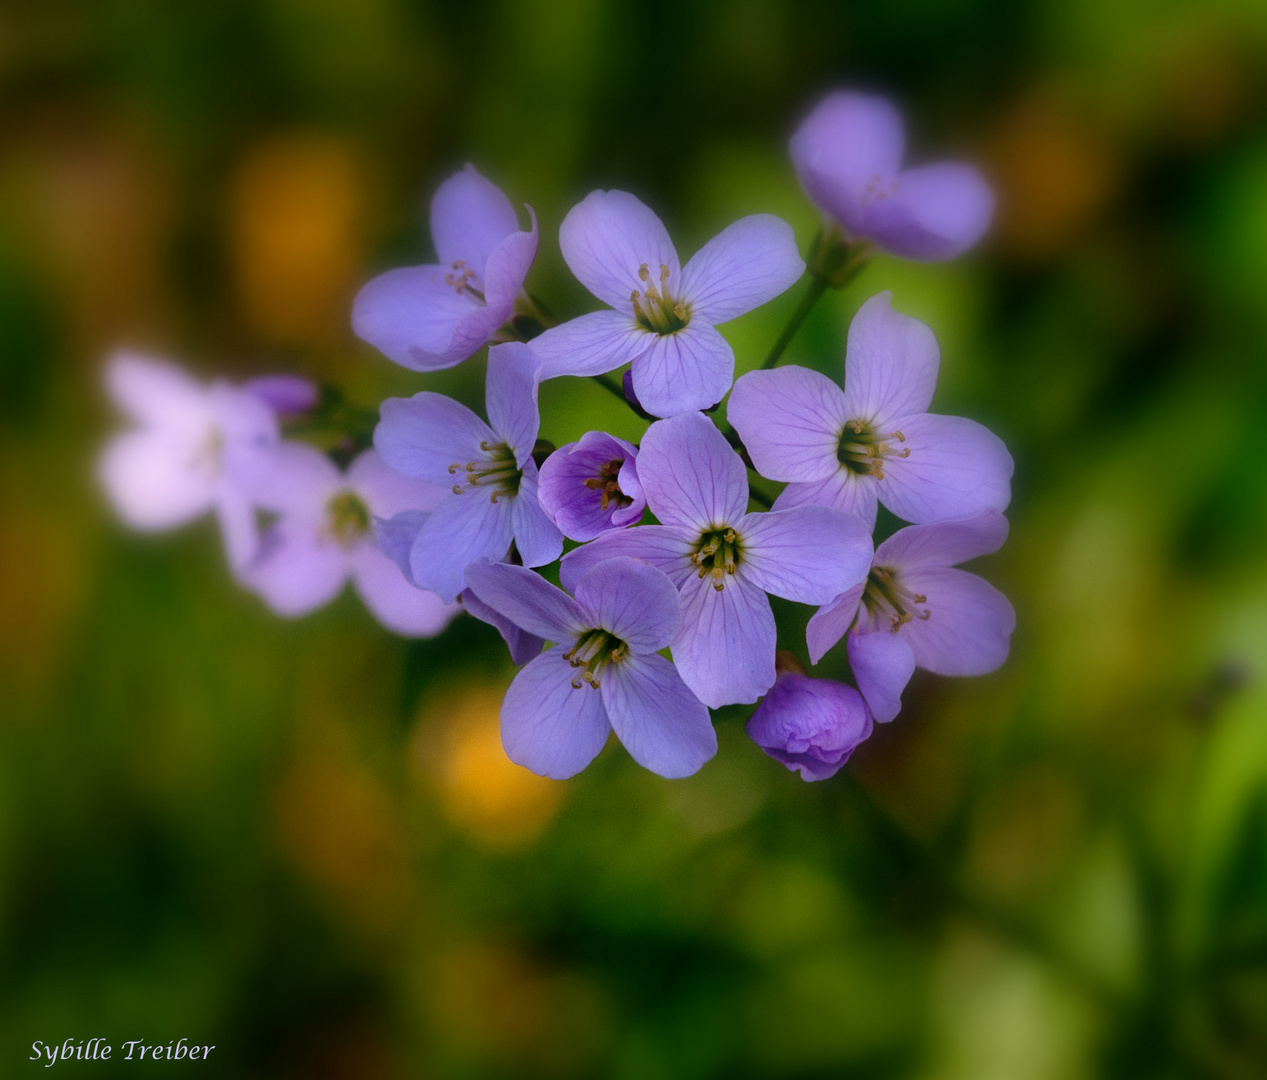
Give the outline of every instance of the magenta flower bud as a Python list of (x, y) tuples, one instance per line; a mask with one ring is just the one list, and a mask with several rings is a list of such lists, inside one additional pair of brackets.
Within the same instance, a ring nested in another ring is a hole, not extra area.
[(635, 524), (641, 519), (646, 503), (636, 468), (636, 448), (626, 441), (603, 432), (588, 432), (577, 442), (567, 444), (551, 455), (540, 469), (538, 497), (541, 505), (565, 536), (578, 541), (589, 541), (608, 531)]
[(296, 416), (312, 410), (318, 404), (319, 394), (317, 386), (308, 379), (292, 375), (270, 375), (248, 380), (243, 387), (269, 407), (280, 417)]

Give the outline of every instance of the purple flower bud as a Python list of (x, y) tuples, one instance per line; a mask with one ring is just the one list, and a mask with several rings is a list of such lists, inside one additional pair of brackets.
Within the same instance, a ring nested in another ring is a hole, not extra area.
[(302, 377), (290, 375), (272, 375), (259, 377), (246, 382), (244, 388), (282, 417), (296, 416), (312, 410), (318, 404), (319, 392), (315, 384)]
[(589, 541), (610, 530), (635, 524), (641, 519), (646, 503), (636, 468), (636, 449), (632, 444), (603, 432), (588, 432), (577, 442), (565, 445), (549, 457), (540, 469), (538, 497), (541, 505), (565, 536), (578, 541)]

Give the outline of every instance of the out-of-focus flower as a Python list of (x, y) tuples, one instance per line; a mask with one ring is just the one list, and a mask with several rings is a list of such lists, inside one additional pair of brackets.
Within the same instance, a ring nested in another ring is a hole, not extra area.
[(848, 760), (852, 753), (873, 731), (873, 722), (863, 698), (857, 690), (840, 682), (809, 677), (790, 654), (780, 652), (777, 663), (778, 673), (774, 686), (758, 705), (746, 725), (746, 733), (764, 752), (808, 781), (825, 779), (835, 774)]
[(369, 281), (355, 298), (352, 320), (355, 333), (397, 363), (420, 372), (452, 367), (477, 351), (513, 316), (515, 302), (536, 253), (538, 240), (535, 212), (527, 206), (532, 227), (522, 232), (513, 206), (504, 193), (469, 165), (441, 184), (431, 203), (431, 233), (440, 263), (391, 270)]
[(676, 636), (682, 622), (677, 590), (662, 572), (630, 558), (616, 558), (594, 566), (576, 578), (575, 599), (526, 568), (482, 561), (467, 568), (471, 590), (485, 603), (532, 634), (557, 643), (524, 667), (512, 681), (501, 710), (502, 742), (510, 759), (541, 775), (561, 780), (582, 771), (601, 751), (612, 729), (636, 762), (666, 778), (690, 776), (717, 752), (717, 739), (706, 708), (689, 690), (672, 663), (657, 654)]
[(238, 574), (254, 556), (258, 542), (254, 511), (243, 481), (262, 449), (276, 443), (279, 427), (273, 411), (253, 393), (219, 380), (205, 387), (172, 364), (130, 353), (119, 353), (110, 360), (106, 373), (107, 390), (115, 403), (138, 426), (111, 439), (99, 463), (99, 477), (118, 514), (129, 527), (142, 531), (161, 531), (176, 528), (214, 509), (220, 525), (229, 565)]
[(486, 389), (487, 424), (462, 404), (442, 395), (424, 391), (408, 399), (395, 398), (384, 401), (374, 441), (385, 462), (399, 472), (451, 488), (420, 527), (411, 552), (412, 577), (417, 584), (451, 602), (465, 587), (464, 569), (478, 558), (505, 559), (513, 541), (525, 566), (539, 566), (556, 560), (562, 552), (562, 535), (537, 502), (538, 470), (531, 457), (539, 428), (535, 355), (523, 343), (506, 343), (489, 349)]
[(866, 581), (853, 587), (811, 616), (807, 631), (807, 645), (814, 664), (847, 633), (847, 651), (857, 684), (877, 722), (893, 720), (900, 708), (900, 695), (916, 666), (940, 675), (959, 676), (982, 675), (994, 671), (1006, 660), (1016, 620), (1012, 605), (998, 590), (973, 573), (953, 568), (958, 563), (999, 550), (1008, 533), (1008, 523), (1000, 513), (990, 511), (966, 520), (903, 528), (878, 546)]
[(633, 385), (642, 408), (656, 416), (667, 417), (712, 406), (722, 399), (733, 381), (734, 353), (715, 327), (767, 302), (790, 287), (805, 271), (791, 227), (768, 213), (741, 218), (713, 238), (683, 267), (661, 220), (635, 196), (621, 191), (594, 191), (569, 212), (560, 229), (560, 246), (566, 263), (581, 283), (614, 310), (594, 312), (547, 331), (532, 342), (542, 362), (541, 377), (602, 374), (631, 361)]
[(244, 583), (258, 593), (275, 613), (289, 618), (306, 614), (332, 601), (350, 576), (366, 607), (383, 626), (403, 636), (424, 637), (437, 635), (459, 609), (431, 593), (414, 587), (374, 542), (374, 517), (392, 516), (408, 508), (429, 508), (445, 496), (443, 490), (425, 482), (395, 473), (373, 450), (362, 453), (343, 474), (326, 455), (308, 444), (289, 442), (278, 445), (264, 460), (252, 486), (258, 505), (280, 515), (263, 536), (259, 554), (244, 575)]
[(561, 565), (561, 581), (569, 589), (597, 562), (622, 554), (641, 559), (665, 571), (682, 594), (683, 627), (672, 643), (673, 657), (687, 685), (710, 707), (757, 700), (774, 683), (776, 629), (767, 593), (804, 603), (824, 603), (817, 597), (834, 597), (865, 578), (871, 554), (870, 532), (858, 517), (818, 505), (765, 513), (747, 513), (748, 484), (745, 466), (713, 423), (697, 412), (652, 424), (642, 442), (638, 459), (639, 477), (651, 509), (661, 523), (608, 533), (567, 555)]
[(589, 541), (607, 531), (637, 523), (647, 505), (637, 476), (635, 447), (628, 442), (603, 432), (586, 432), (579, 441), (562, 446), (546, 460), (540, 469), (539, 494), (541, 505), (568, 538), (579, 541)]
[(267, 405), (280, 417), (298, 416), (315, 408), (320, 396), (317, 386), (309, 380), (299, 376), (289, 375), (274, 375), (255, 378), (247, 381), (243, 386)]
[(873, 526), (878, 500), (903, 519), (920, 524), (965, 517), (987, 510), (1004, 510), (1009, 502), (1013, 462), (1004, 444), (985, 427), (969, 419), (927, 413), (937, 381), (940, 354), (934, 333), (923, 323), (892, 311), (890, 293), (882, 292), (863, 304), (849, 327), (844, 390), (820, 373), (794, 366), (748, 373), (738, 380), (726, 410), (760, 475), (789, 484), (775, 502), (775, 510), (809, 503), (845, 509)]
[(901, 117), (892, 103), (882, 97), (842, 91), (829, 94), (814, 109), (790, 139), (790, 154), (803, 189), (814, 204), (843, 229), (848, 242), (868, 242), (898, 257), (924, 261), (952, 259), (975, 244), (989, 227), (995, 196), (975, 167), (959, 163), (941, 163), (902, 170), (906, 138)]

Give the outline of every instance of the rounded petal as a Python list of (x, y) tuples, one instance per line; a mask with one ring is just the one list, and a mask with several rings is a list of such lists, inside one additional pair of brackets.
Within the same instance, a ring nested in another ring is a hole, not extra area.
[(844, 394), (840, 387), (818, 372), (802, 367), (790, 365), (767, 371), (753, 371), (741, 376), (735, 383), (727, 405), (727, 417), (741, 437), (757, 472), (770, 479), (783, 482), (812, 482), (825, 480), (841, 468), (837, 455), (841, 435), (847, 418)]
[(734, 354), (730, 345), (715, 328), (701, 320), (694, 320), (684, 329), (668, 335), (653, 335), (649, 349), (633, 360), (632, 376), (635, 393), (642, 408), (654, 416), (671, 417), (688, 412), (711, 408), (724, 398), (733, 381)]
[(706, 707), (688, 689), (672, 663), (655, 653), (628, 656), (622, 663), (609, 666), (602, 674), (601, 692), (611, 726), (630, 755), (643, 767), (666, 778), (682, 778), (693, 774), (717, 753), (717, 738)]
[(966, 164), (940, 163), (907, 170), (897, 176), (893, 192), (866, 203), (862, 232), (891, 254), (918, 261), (940, 261), (953, 258), (975, 245), (988, 230), (994, 210), (994, 194), (978, 170)]
[(488, 425), (465, 406), (446, 396), (431, 392), (421, 392), (410, 398), (388, 398), (380, 405), (380, 421), (374, 432), (374, 445), (385, 464), (398, 472), (449, 488), (453, 486), (454, 474), (449, 467), (456, 464), (460, 467), (482, 455), (480, 442), (495, 443), (500, 441)]
[(904, 570), (924, 566), (952, 566), (970, 559), (995, 552), (1001, 548), (1008, 534), (1008, 521), (997, 511), (987, 511), (971, 518), (929, 525), (912, 525), (897, 531), (876, 549), (874, 565)]
[(657, 568), (679, 587), (689, 578), (695, 576), (695, 567), (691, 560), (694, 544), (680, 529), (670, 526), (642, 525), (627, 530), (608, 532), (591, 542), (576, 548), (564, 556), (560, 564), (560, 581), (567, 590), (575, 592), (583, 573), (602, 561), (622, 556), (632, 557)]
[(461, 607), (456, 604), (446, 604), (434, 593), (417, 588), (407, 581), (400, 569), (390, 558), (370, 543), (363, 543), (355, 550), (351, 558), (351, 568), (354, 584), (364, 604), (377, 621), (387, 629), (402, 636), (420, 638), (431, 637), (440, 633)]
[(574, 275), (594, 295), (619, 311), (632, 312), (631, 293), (646, 287), (639, 275), (640, 268), (645, 264), (653, 283), (660, 280), (659, 266), (669, 267), (670, 283), (679, 280), (680, 266), (676, 251), (660, 219), (636, 197), (626, 191), (593, 191), (569, 211), (560, 228), (559, 241), (563, 258)]
[(691, 577), (680, 588), (683, 628), (672, 644), (672, 655), (684, 682), (710, 709), (729, 704), (755, 702), (775, 682), (776, 627), (768, 599), (762, 590), (737, 578), (728, 579), (723, 589), (715, 589), (710, 578)]
[(582, 771), (602, 750), (611, 729), (600, 691), (582, 683), (579, 689), (571, 686), (577, 672), (563, 656), (565, 646), (556, 645), (527, 664), (513, 680), (501, 707), (501, 731), (503, 747), (511, 760), (537, 774), (554, 779), (566, 779)]
[(742, 461), (710, 419), (694, 411), (652, 424), (644, 436), (639, 453), (639, 476), (652, 511), (663, 524), (702, 531), (734, 524), (746, 511), (749, 493), (746, 469)]
[(580, 577), (575, 590), (576, 599), (586, 614), (584, 620), (588, 626), (604, 629), (624, 641), (635, 654), (653, 653), (669, 645), (681, 628), (680, 603), (676, 587), (663, 572), (648, 564), (628, 557), (618, 557), (596, 564)]
[(215, 508), (228, 565), (234, 577), (238, 578), (257, 556), (260, 543), (255, 507), (245, 493), (230, 485), (222, 485), (217, 495)]
[(872, 733), (873, 725), (865, 704), (857, 691), (843, 683), (787, 672), (779, 676), (775, 684), (754, 711), (745, 728), (747, 734), (764, 752), (793, 771), (799, 771), (803, 780), (812, 781), (830, 778), (847, 762), (854, 749)]
[(846, 419), (868, 422), (878, 431), (888, 433), (896, 419), (925, 412), (932, 400), (939, 370), (940, 356), (937, 340), (931, 329), (919, 320), (897, 313), (891, 306), (891, 292), (885, 291), (873, 296), (860, 307), (848, 329), (844, 391)]
[(296, 375), (273, 375), (254, 378), (243, 384), (243, 388), (264, 403), (277, 415), (297, 416), (316, 407), (320, 396), (319, 388), (310, 380)]
[(324, 606), (337, 596), (346, 580), (348, 563), (346, 552), (339, 544), (312, 529), (295, 525), (284, 518), (265, 534), (259, 555), (243, 576), (243, 583), (259, 595), (273, 612), (283, 617), (298, 617)]
[(983, 579), (966, 571), (950, 568), (923, 567), (902, 574), (903, 585), (927, 597), (924, 607), (930, 612), (928, 620), (916, 619), (902, 627), (900, 634), (908, 641), (918, 666), (937, 674), (951, 676), (981, 675), (996, 670), (1006, 660), (1016, 623), (1015, 612), (1006, 597)]
[(106, 389), (113, 402), (132, 419), (147, 426), (165, 427), (178, 431), (204, 426), (211, 421), (208, 391), (204, 386), (180, 368), (168, 362), (129, 351), (121, 351), (114, 354), (107, 363), (105, 374)]
[(448, 268), (456, 261), (463, 261), (476, 273), (482, 282), (486, 280), (485, 265), (494, 249), (507, 237), (519, 231), (517, 216), (508, 197), (468, 163), (465, 168), (446, 179), (432, 197), (430, 211), (430, 227), (439, 262)]
[(498, 437), (497, 442), (504, 441), (515, 454), (518, 465), (522, 468), (531, 455), (539, 429), (538, 393), (537, 372), (539, 362), (531, 347), (521, 342), (508, 342), (489, 349), (486, 382), (486, 407), (490, 426)]
[(513, 663), (519, 666), (527, 663), (541, 652), (545, 644), (544, 640), (523, 630), (498, 612), (484, 603), (468, 588), (459, 596), (459, 601), (471, 616), (494, 627), (498, 632), (507, 646)]
[(782, 510), (802, 505), (820, 505), (843, 511), (857, 517), (870, 529), (874, 529), (878, 503), (878, 483), (874, 478), (861, 475), (841, 466), (824, 480), (807, 483), (789, 483), (776, 499), (771, 509)]
[(865, 587), (865, 582), (861, 582), (823, 606), (810, 618), (806, 633), (807, 648), (813, 665), (819, 663), (824, 655), (842, 638), (854, 623)]
[[(539, 477), (539, 499), (543, 508), (566, 536), (577, 541), (589, 541), (610, 530), (639, 520), (646, 505), (633, 463), (637, 451), (630, 443), (603, 432), (587, 432), (578, 442), (567, 444), (550, 455), (541, 467)], [(623, 507), (606, 492), (586, 483), (598, 483), (603, 468), (611, 462), (623, 462), (615, 477), (622, 496), (633, 501)]]
[(294, 517), (314, 527), (324, 521), (327, 501), (344, 483), (340, 470), (326, 454), (310, 444), (294, 441), (285, 441), (253, 455), (251, 468), (240, 469), (240, 482), (260, 508)]
[(411, 554), (419, 532), (430, 515), (429, 511), (403, 511), (389, 519), (375, 517), (375, 541), (380, 551), (399, 568), (403, 577), (412, 585), (417, 588), (412, 575)]
[(544, 639), (557, 642), (571, 641), (578, 635), (596, 625), (580, 603), (530, 569), (516, 565), (480, 560), (467, 567), (467, 587), (481, 602), (524, 630)]
[(806, 505), (783, 510), (748, 514), (734, 526), (741, 542), (739, 574), (766, 592), (801, 603), (824, 604), (866, 578), (873, 554), (870, 528), (855, 516), (826, 507)]
[(485, 301), (489, 309), (502, 314), (497, 326), (509, 319), (513, 313), (514, 304), (534, 260), (538, 247), (538, 228), (535, 212), (528, 206), (531, 223), (529, 230), (512, 232), (494, 248), (488, 257), (483, 276)]
[(541, 362), (539, 378), (543, 380), (565, 375), (580, 376), (593, 376), (614, 370), (642, 355), (649, 349), (656, 336), (638, 326), (627, 312), (604, 310), (584, 315), (547, 330), (532, 341), (531, 346)]
[(429, 371), (453, 366), (474, 353), (510, 315), (481, 305), (468, 291), (459, 292), (445, 281), (446, 269), (436, 264), (392, 269), (370, 280), (358, 293), (353, 304), (352, 323), (355, 334), (395, 362), (412, 370)]
[(805, 269), (791, 226), (773, 214), (757, 214), (740, 219), (719, 233), (689, 260), (683, 271), (680, 294), (694, 317), (714, 325), (725, 322), (758, 307), (784, 292), (801, 277)]
[(212, 504), (215, 492), (214, 479), (206, 473), (189, 467), (189, 449), (184, 439), (160, 431), (138, 430), (120, 434), (109, 442), (98, 464), (99, 480), (116, 511), (127, 526), (140, 531), (162, 531), (182, 525), (206, 512)]
[(846, 640), (847, 652), (855, 680), (875, 720), (884, 723), (893, 720), (901, 710), (901, 694), (913, 674), (916, 665), (914, 655), (905, 634), (882, 631), (870, 633), (849, 633)]
[(349, 465), (346, 476), (347, 483), (363, 500), (373, 517), (390, 518), (407, 511), (430, 510), (449, 494), (451, 489), (401, 473), (387, 465), (377, 451), (371, 449), (363, 452)]
[(541, 507), (538, 499), (535, 467), (530, 460), (521, 481), (518, 494), (513, 498), (511, 527), (516, 547), (525, 566), (533, 567), (546, 565), (560, 558), (563, 546), (563, 534)]
[(450, 495), (438, 504), (420, 530), (411, 553), (410, 563), (413, 579), (420, 587), (436, 592), (445, 602), (452, 602), (465, 587), (464, 571), (470, 563), (482, 558), (498, 561), (507, 557), (512, 540), (511, 500), (502, 498), (494, 502), (480, 490), (459, 495)]

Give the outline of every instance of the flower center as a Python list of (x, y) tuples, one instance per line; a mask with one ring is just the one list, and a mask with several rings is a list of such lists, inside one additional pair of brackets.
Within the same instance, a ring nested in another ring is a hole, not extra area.
[(573, 668), (585, 668), (571, 682), (573, 689), (580, 689), (584, 683), (596, 689), (600, 686), (599, 676), (608, 665), (621, 662), (629, 652), (626, 643), (607, 631), (595, 628), (585, 632), (564, 656)]
[(631, 293), (635, 319), (638, 325), (644, 329), (662, 335), (671, 334), (687, 326), (690, 319), (690, 311), (686, 304), (680, 300), (675, 301), (671, 295), (670, 272), (668, 265), (661, 264), (659, 286), (650, 282), (649, 265), (643, 262), (639, 270), (639, 278), (645, 283), (643, 291), (635, 290)]
[(741, 544), (735, 531), (728, 527), (723, 529), (714, 529), (702, 534), (696, 551), (692, 556), (692, 561), (698, 568), (699, 579), (711, 575), (714, 589), (722, 591), (726, 576), (735, 574), (741, 559)]
[(928, 620), (931, 615), (930, 609), (918, 607), (927, 603), (927, 597), (922, 594), (915, 593), (903, 586), (897, 573), (891, 568), (873, 567), (869, 573), (863, 596), (863, 603), (870, 615), (878, 622), (885, 620), (889, 622), (891, 631), (895, 633), (914, 618)]
[(476, 272), (463, 260), (459, 259), (452, 262), (450, 271), (445, 274), (445, 283), (454, 289), (459, 295), (465, 292), (470, 294), (482, 303), (485, 299), (483, 292), (472, 283), (477, 277)]
[(327, 504), (328, 532), (344, 549), (351, 548), (369, 529), (370, 515), (368, 508), (361, 498), (351, 491), (344, 491), (333, 496)]
[(207, 428), (202, 441), (194, 450), (189, 459), (189, 468), (210, 478), (216, 478), (220, 473), (225, 442), (223, 433), (218, 426), (211, 424)]
[(880, 433), (874, 432), (866, 422), (851, 419), (845, 426), (841, 434), (837, 454), (838, 461), (855, 474), (870, 476), (880, 480), (884, 479), (883, 462), (884, 457), (910, 457), (910, 448), (894, 446), (890, 443), (904, 443), (906, 438), (902, 432)]
[(480, 449), (486, 453), (483, 458), (463, 464), (453, 463), (447, 468), (451, 476), (465, 470), (466, 484), (457, 483), (452, 486), (453, 493), (458, 494), (484, 487), (493, 487), (489, 500), (495, 503), (501, 495), (517, 495), (523, 474), (517, 465), (514, 453), (506, 443), (492, 444), (481, 440)]
[(618, 482), (618, 475), (624, 459), (614, 459), (605, 463), (601, 468), (597, 477), (592, 477), (585, 480), (583, 485), (588, 489), (600, 492), (600, 508), (605, 511), (610, 503), (614, 503), (617, 509), (622, 509), (633, 504), (633, 499), (622, 492)]
[(863, 201), (867, 202), (891, 197), (897, 193), (897, 184), (895, 179), (885, 180), (877, 174), (873, 174), (865, 186), (862, 195)]

